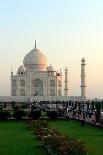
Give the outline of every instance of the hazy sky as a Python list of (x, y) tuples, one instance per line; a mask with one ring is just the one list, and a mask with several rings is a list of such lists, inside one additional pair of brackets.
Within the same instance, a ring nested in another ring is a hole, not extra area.
[(35, 40), (37, 40), (37, 47), (47, 56), (48, 60), (48, 64), (52, 64), (56, 70), (62, 69), (64, 75), (64, 69), (67, 65), (69, 72), (69, 87), (71, 96), (76, 96), (80, 95), (80, 62), (82, 57), (84, 56), (86, 60), (86, 70), (87, 92), (87, 96), (94, 98), (96, 97), (103, 98), (103, 0), (0, 0), (0, 96), (10, 95), (10, 71), (12, 66), (14, 73), (16, 73), (18, 68), (22, 63), (24, 57), (34, 46)]

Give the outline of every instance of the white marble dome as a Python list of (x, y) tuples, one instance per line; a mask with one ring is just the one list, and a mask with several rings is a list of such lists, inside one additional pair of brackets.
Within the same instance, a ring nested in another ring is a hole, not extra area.
[(18, 73), (22, 72), (26, 72), (26, 70), (24, 66), (22, 64), (18, 69), (17, 73), (18, 71)]
[(25, 73), (26, 71), (25, 67), (22, 65), (18, 68), (17, 74), (18, 72), (18, 74), (21, 73)]
[(53, 66), (50, 64), (50, 66), (48, 66), (47, 71), (50, 72), (54, 72), (55, 71)]
[(23, 63), (25, 67), (30, 66), (35, 66), (40, 65), (47, 66), (47, 60), (45, 56), (41, 51), (36, 48), (36, 45), (35, 48), (28, 53), (24, 58)]

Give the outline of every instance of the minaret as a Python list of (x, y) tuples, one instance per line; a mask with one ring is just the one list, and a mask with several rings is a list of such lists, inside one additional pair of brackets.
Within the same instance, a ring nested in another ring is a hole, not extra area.
[(80, 85), (81, 89), (81, 97), (84, 98), (86, 97), (86, 81), (85, 76), (86, 78), (85, 71), (85, 67), (86, 63), (85, 65), (85, 60), (86, 59), (82, 58), (81, 63), (81, 87)]
[(11, 78), (13, 76), (13, 72), (11, 67)]
[(65, 82), (64, 80), (65, 84), (65, 88), (64, 90), (65, 92), (65, 96), (68, 96), (68, 89), (69, 91), (68, 86), (68, 70), (66, 66), (65, 71)]
[(36, 39), (35, 41), (35, 49), (36, 47)]
[(12, 86), (12, 82), (13, 72), (11, 67), (11, 97), (13, 93)]

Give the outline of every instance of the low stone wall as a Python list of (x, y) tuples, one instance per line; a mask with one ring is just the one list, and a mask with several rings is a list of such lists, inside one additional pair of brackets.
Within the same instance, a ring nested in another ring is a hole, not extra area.
[(69, 100), (74, 101), (83, 101), (87, 100), (79, 96), (36, 96), (32, 97), (22, 96), (0, 96), (0, 102), (14, 102), (12, 101), (17, 102), (26, 102), (41, 101), (71, 101)]

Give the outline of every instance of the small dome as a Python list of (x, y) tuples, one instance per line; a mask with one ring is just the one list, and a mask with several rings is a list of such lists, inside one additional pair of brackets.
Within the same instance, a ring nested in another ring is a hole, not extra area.
[(84, 56), (81, 61), (81, 62), (85, 62)]
[(55, 71), (53, 66), (51, 65), (49, 66), (48, 66), (47, 70), (48, 72), (52, 72)]
[(35, 48), (28, 53), (24, 58), (23, 63), (25, 67), (30, 66), (37, 66), (38, 65), (47, 66), (47, 60), (45, 56), (41, 51), (36, 48), (36, 42), (35, 44)]
[(18, 73), (22, 72), (26, 72), (26, 70), (24, 66), (22, 64), (18, 69)]

